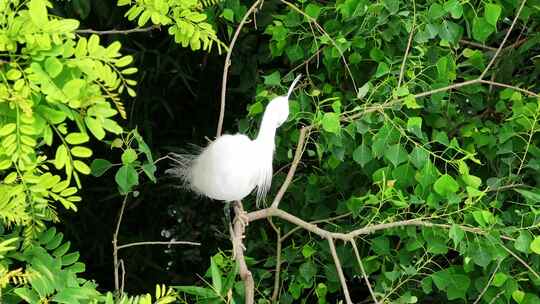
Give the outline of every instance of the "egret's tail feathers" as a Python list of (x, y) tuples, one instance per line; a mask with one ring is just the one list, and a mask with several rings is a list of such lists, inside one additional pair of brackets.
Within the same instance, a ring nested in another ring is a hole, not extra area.
[(173, 160), (173, 164), (172, 167), (166, 170), (164, 174), (180, 179), (182, 183), (180, 186), (187, 189), (191, 189), (192, 171), (193, 164), (196, 157), (196, 155), (190, 154), (183, 154), (169, 153), (168, 155), (171, 160)]

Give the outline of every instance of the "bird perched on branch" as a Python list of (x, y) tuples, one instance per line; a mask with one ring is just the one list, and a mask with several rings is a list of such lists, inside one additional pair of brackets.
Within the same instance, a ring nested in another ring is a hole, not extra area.
[(302, 76), (298, 75), (292, 83), (286, 96), (279, 96), (270, 101), (265, 110), (259, 132), (256, 138), (252, 140), (244, 134), (226, 135), (221, 136), (204, 148), (194, 154), (172, 154), (172, 158), (176, 161), (176, 165), (166, 172), (172, 175), (178, 177), (183, 181), (183, 186), (197, 193), (216, 200), (220, 200), (228, 202), (241, 200), (257, 188), (257, 203), (263, 200), (270, 187), (273, 173), (272, 164), (275, 145), (275, 133), (277, 128), (287, 120), (289, 113), (289, 98), (295, 86)]

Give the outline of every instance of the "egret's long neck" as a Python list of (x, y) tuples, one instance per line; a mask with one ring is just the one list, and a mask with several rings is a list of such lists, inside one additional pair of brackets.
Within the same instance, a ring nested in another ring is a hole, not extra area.
[(261, 125), (257, 138), (254, 140), (258, 143), (267, 147), (272, 147), (271, 153), (273, 153), (275, 143), (274, 140), (277, 126), (273, 118), (267, 115), (263, 115), (263, 119)]

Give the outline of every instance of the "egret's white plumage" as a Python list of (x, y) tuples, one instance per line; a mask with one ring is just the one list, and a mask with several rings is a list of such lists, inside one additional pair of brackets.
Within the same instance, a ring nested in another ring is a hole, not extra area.
[(301, 75), (299, 75), (293, 82), (286, 96), (280, 96), (273, 99), (268, 105), (264, 113), (260, 129), (257, 138), (253, 140), (242, 134), (228, 135), (221, 136), (211, 143), (198, 154), (174, 154), (177, 165), (166, 172), (182, 178), (185, 187), (216, 200), (231, 201), (241, 200), (253, 191), (257, 186), (257, 202), (262, 200), (270, 188), (273, 170), (272, 163), (275, 144), (274, 140), (276, 129), (285, 122), (289, 114), (288, 100)]

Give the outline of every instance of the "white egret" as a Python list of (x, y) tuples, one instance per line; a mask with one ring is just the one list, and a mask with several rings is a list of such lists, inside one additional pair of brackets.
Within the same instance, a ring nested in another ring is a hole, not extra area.
[(228, 202), (241, 200), (248, 195), (257, 187), (257, 203), (263, 200), (270, 187), (273, 173), (272, 164), (275, 145), (275, 133), (277, 128), (287, 120), (289, 113), (289, 98), (295, 86), (302, 76), (298, 75), (292, 83), (286, 96), (279, 96), (270, 101), (264, 113), (258, 136), (253, 140), (243, 134), (227, 135), (220, 136), (197, 154), (172, 154), (177, 164), (166, 172), (180, 178), (183, 182), (183, 186), (197, 193), (216, 200), (220, 200)]

